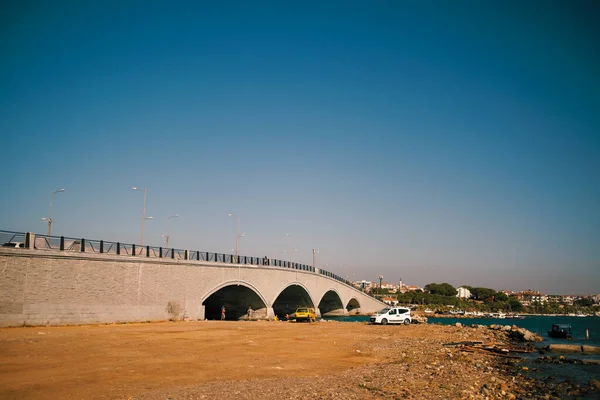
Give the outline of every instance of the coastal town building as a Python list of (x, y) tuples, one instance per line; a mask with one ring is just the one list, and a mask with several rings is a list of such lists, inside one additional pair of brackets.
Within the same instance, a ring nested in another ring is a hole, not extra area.
[[(419, 290), (423, 291), (422, 287), (415, 285), (405, 285), (401, 279), (398, 284), (386, 282), (381, 282), (381, 289), (386, 290), (391, 294), (394, 293), (399, 293), (414, 292)], [(374, 289), (379, 288), (379, 282), (373, 281), (359, 280), (350, 283), (357, 288), (366, 292), (370, 292)]]
[(528, 306), (533, 303), (536, 302), (540, 303), (549, 301), (546, 295), (542, 295), (539, 291), (527, 290), (524, 291), (513, 293), (522, 305)]
[(456, 297), (463, 299), (467, 299), (471, 298), (472, 294), (471, 294), (470, 290), (464, 287), (459, 287), (458, 289), (457, 287), (457, 292)]
[(373, 282), (369, 281), (362, 280), (362, 281), (353, 282), (354, 286), (358, 287), (359, 288), (364, 291), (368, 292), (372, 289), (373, 285)]
[(382, 289), (386, 289), (390, 291), (390, 293), (394, 293), (398, 292), (399, 288), (399, 285), (397, 284), (383, 282), (381, 286)]
[(387, 304), (391, 306), (395, 306), (398, 304), (398, 300), (394, 298), (390, 297), (382, 297), (381, 300), (382, 301)]

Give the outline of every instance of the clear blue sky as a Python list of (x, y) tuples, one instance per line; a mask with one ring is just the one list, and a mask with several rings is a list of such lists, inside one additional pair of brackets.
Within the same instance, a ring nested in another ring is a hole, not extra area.
[(0, 202), (0, 230), (45, 232), (51, 191), (65, 187), (66, 192), (55, 195), (53, 234), (127, 242), (140, 241), (143, 195), (130, 187), (148, 187), (147, 244), (160, 245), (172, 213), (171, 244), (177, 248), (230, 253), (235, 244), (235, 221), (226, 215), (232, 212), (241, 215), (240, 254), (287, 259), (293, 234), (294, 261), (312, 263), (312, 248), (318, 248), (317, 264), (350, 279), (397, 281), (421, 285), (444, 282), (517, 290), (530, 288), (552, 293), (600, 293), (600, 7), (596, 1), (432, 1), (421, 7), (416, 1), (189, 2), (129, 1), (8, 1), (0, 5), (0, 165), (4, 174)]

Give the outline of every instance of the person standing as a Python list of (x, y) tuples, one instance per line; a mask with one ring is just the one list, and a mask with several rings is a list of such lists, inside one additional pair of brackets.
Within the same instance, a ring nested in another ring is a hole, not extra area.
[(247, 317), (249, 321), (251, 319), (252, 311), (253, 311), (251, 307), (249, 307), (247, 313)]
[(226, 312), (226, 310), (224, 304), (221, 308), (221, 320), (225, 320)]

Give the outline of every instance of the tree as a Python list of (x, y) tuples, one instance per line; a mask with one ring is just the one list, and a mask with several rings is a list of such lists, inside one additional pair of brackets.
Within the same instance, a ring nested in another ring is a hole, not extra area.
[(575, 300), (574, 303), (574, 305), (586, 307), (590, 307), (594, 305), (594, 302), (592, 298), (588, 297), (583, 297), (583, 298)]
[(499, 302), (505, 302), (508, 300), (508, 296), (505, 293), (501, 292), (496, 292), (496, 293), (494, 296), (494, 301)]
[(374, 288), (373, 290), (372, 288), (372, 293), (377, 295), (381, 295), (390, 294), (390, 290), (385, 288)]
[(471, 293), (474, 298), (474, 299), (483, 301), (492, 299), (496, 293), (496, 291), (492, 289), (479, 287), (476, 287), (471, 289)]
[(425, 286), (425, 290), (432, 294), (436, 295), (449, 296), (455, 296), (456, 294), (456, 289), (451, 285), (447, 283), (438, 284), (436, 283), (431, 283)]
[(521, 312), (524, 308), (524, 307), (521, 302), (520, 303), (516, 297), (512, 297), (508, 299), (508, 305), (511, 311), (514, 312)]

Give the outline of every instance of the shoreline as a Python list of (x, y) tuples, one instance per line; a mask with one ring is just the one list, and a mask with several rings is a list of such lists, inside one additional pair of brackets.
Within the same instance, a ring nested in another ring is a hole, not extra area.
[(578, 316), (559, 314), (517, 314), (524, 318), (516, 318), (508, 317), (502, 318), (494, 317), (486, 315), (474, 315), (452, 314), (433, 314), (418, 312), (412, 312), (416, 315), (420, 315), (424, 316), (428, 318), (452, 318), (475, 319), (482, 319), (505, 320), (517, 320), (530, 317), (555, 317), (578, 318), (593, 318), (598, 316), (590, 315), (583, 316)]

